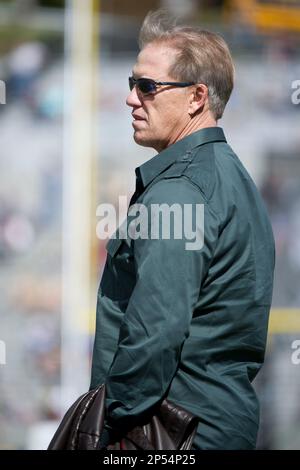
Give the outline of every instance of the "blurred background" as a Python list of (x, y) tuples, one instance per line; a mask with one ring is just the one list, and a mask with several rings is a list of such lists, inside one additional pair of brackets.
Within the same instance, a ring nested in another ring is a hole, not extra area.
[(100, 203), (118, 204), (119, 195), (131, 196), (135, 183), (134, 168), (154, 155), (154, 151), (138, 147), (133, 141), (130, 111), (125, 104), (128, 88), (128, 79), (138, 51), (137, 36), (143, 18), (149, 10), (164, 6), (189, 23), (221, 33), (231, 47), (236, 67), (236, 86), (223, 118), (219, 123), (225, 130), (228, 140), (243, 162), (262, 192), (271, 220), (276, 240), (277, 262), (266, 362), (254, 385), (261, 401), (261, 423), (258, 444), (259, 449), (300, 449), (300, 354), (293, 348), (300, 337), (300, 106), (300, 81), (300, 38), (300, 0), (126, 0), (0, 0), (0, 318), (0, 449), (45, 449), (62, 415), (73, 400), (89, 386), (90, 363), (93, 343), (97, 290), (106, 256), (105, 241), (96, 238), (97, 215), (95, 210)]

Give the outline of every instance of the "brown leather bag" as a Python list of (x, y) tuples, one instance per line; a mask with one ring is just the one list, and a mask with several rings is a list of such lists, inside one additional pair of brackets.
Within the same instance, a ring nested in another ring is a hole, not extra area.
[[(145, 425), (136, 427), (129, 432), (117, 442), (107, 447), (111, 450), (186, 450), (190, 449), (197, 429), (198, 419), (189, 412), (174, 404), (167, 400), (163, 400), (158, 413), (152, 417), (149, 423)], [(105, 386), (101, 385), (79, 397), (73, 405), (68, 409), (51, 441), (47, 450), (96, 450), (99, 446), (99, 441), (103, 430), (105, 415)]]

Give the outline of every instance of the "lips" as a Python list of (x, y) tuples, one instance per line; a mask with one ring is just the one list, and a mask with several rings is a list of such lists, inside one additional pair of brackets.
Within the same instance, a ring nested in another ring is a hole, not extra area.
[(132, 115), (135, 121), (136, 120), (146, 120), (144, 118), (138, 115), (133, 113)]
[(132, 113), (133, 120), (132, 125), (135, 130), (138, 130), (144, 127), (142, 124), (142, 122), (146, 122), (146, 119), (139, 115), (134, 113)]
[(132, 125), (135, 130), (139, 130), (144, 128), (145, 127), (144, 123), (147, 122), (143, 119), (135, 119), (132, 121)]

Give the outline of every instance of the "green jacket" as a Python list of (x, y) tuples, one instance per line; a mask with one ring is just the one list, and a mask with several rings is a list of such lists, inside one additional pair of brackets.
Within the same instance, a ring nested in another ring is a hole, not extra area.
[(108, 421), (113, 428), (130, 427), (137, 423), (165, 397), (187, 409), (199, 417), (198, 431), (194, 443), (195, 449), (255, 449), (259, 418), (259, 404), (251, 383), (264, 361), (269, 313), (272, 293), (274, 262), (274, 241), (268, 216), (256, 187), (243, 165), (227, 143), (221, 128), (215, 127), (200, 130), (175, 143), (136, 169), (137, 188), (131, 202), (142, 203), (149, 209), (154, 204), (202, 205), (204, 209), (204, 242), (201, 248), (187, 250), (185, 238), (112, 238), (107, 245), (107, 259), (98, 294), (96, 330), (93, 355), (91, 388), (106, 381)]

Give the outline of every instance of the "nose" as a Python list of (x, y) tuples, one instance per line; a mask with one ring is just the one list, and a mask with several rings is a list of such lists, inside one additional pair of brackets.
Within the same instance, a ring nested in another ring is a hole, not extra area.
[(138, 95), (136, 86), (134, 86), (127, 97), (126, 102), (127, 105), (133, 108), (136, 107), (138, 107), (142, 105), (139, 95)]

